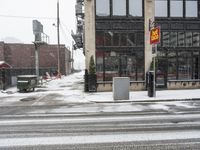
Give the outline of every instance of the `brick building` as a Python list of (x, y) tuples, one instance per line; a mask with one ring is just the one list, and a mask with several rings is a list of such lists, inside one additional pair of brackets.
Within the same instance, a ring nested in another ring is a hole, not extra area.
[[(34, 44), (24, 44), (8, 43), (0, 42), (0, 61), (3, 61), (9, 64), (12, 68), (9, 72), (10, 76), (11, 76), (9, 80), (8, 78), (8, 83), (10, 84), (14, 84), (16, 79), (17, 74), (18, 75), (29, 74), (35, 74), (35, 48)], [(55, 73), (57, 70), (58, 60), (57, 45), (51, 45), (45, 44), (47, 45), (42, 45), (38, 47), (39, 55), (39, 69), (40, 75), (44, 75), (47, 71), (50, 74)], [(71, 73), (71, 61), (70, 63), (71, 57), (71, 52), (64, 46), (66, 45), (60, 45), (60, 70), (61, 74), (66, 75), (70, 73)]]

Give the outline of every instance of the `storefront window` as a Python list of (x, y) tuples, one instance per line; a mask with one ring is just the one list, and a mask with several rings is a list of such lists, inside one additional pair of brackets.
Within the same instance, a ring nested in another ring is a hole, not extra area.
[(104, 44), (104, 32), (100, 31), (97, 31), (96, 34), (96, 45), (99, 46), (103, 46)]
[(111, 46), (112, 45), (112, 41), (113, 33), (109, 31), (110, 32), (106, 32), (105, 35), (105, 46)]
[(135, 35), (136, 37), (135, 33), (129, 33), (128, 36), (127, 42), (128, 46), (136, 46), (136, 39)]
[(111, 52), (107, 52), (104, 59), (105, 63), (105, 80), (108, 81), (112, 81), (112, 78), (120, 75), (118, 73), (119, 71), (119, 66), (118, 68), (119, 62), (119, 60), (117, 54), (114, 56), (115, 55), (111, 56), (110, 53)]
[(183, 0), (171, 0), (170, 3), (170, 16), (173, 17), (183, 17)]
[(169, 32), (163, 32), (162, 34), (163, 46), (165, 47), (169, 47), (169, 39), (170, 35), (169, 37)]
[(194, 32), (193, 35), (193, 47), (199, 47), (200, 45), (200, 36), (199, 32)]
[(178, 46), (180, 47), (184, 47), (185, 45), (185, 36), (184, 32), (178, 32)]
[(138, 46), (144, 46), (144, 33), (143, 32), (139, 32), (137, 33), (136, 44)]
[(167, 13), (168, 15), (167, 10), (167, 0), (155, 0), (155, 16), (158, 17), (167, 17)]
[[(116, 16), (126, 16), (126, 0), (112, 0), (113, 6), (113, 15)], [(101, 2), (103, 5), (105, 4)]]
[(186, 45), (187, 47), (191, 47), (192, 45), (192, 32), (186, 32)]
[(127, 34), (125, 33), (121, 33), (121, 37), (120, 44), (122, 46), (127, 46)]
[(186, 17), (197, 17), (198, 15), (198, 5), (197, 0), (186, 0)]
[(103, 51), (96, 51), (96, 65), (97, 79), (99, 81), (103, 81)]
[(120, 34), (118, 33), (114, 33), (113, 36), (113, 46), (119, 46), (120, 42)]
[(189, 52), (179, 52), (178, 59), (178, 65), (179, 63), (178, 68), (178, 79), (181, 80), (187, 79), (191, 79), (192, 72), (190, 71), (192, 70), (191, 67), (192, 69), (191, 64), (191, 53)]
[(175, 47), (177, 46), (177, 32), (171, 32), (171, 36), (170, 37), (171, 41), (170, 46)]
[(168, 80), (176, 80), (176, 73), (177, 71), (176, 72), (177, 67), (176, 64), (177, 66), (176, 57), (168, 57)]
[(109, 16), (110, 14), (110, 0), (96, 0), (96, 15), (99, 16)]
[(129, 0), (129, 15), (134, 16), (142, 16), (142, 0)]
[(144, 80), (144, 53), (140, 51), (141, 52), (137, 52), (136, 57), (136, 79), (137, 81), (141, 81)]

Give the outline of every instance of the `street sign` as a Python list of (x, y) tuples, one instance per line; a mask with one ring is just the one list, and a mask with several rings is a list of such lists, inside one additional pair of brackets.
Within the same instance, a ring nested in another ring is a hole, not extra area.
[(160, 27), (155, 27), (151, 29), (150, 34), (150, 44), (158, 44), (160, 41)]

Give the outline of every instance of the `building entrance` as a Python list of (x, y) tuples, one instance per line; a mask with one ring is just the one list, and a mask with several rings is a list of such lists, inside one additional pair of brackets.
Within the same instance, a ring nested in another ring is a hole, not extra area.
[(157, 60), (156, 68), (155, 73), (156, 71), (156, 87), (162, 88), (166, 88), (167, 86), (167, 68), (168, 70), (167, 60), (165, 58), (161, 58)]
[(193, 67), (192, 72), (192, 79), (199, 79), (199, 56), (197, 55), (196, 54), (193, 58), (193, 65), (192, 69)]

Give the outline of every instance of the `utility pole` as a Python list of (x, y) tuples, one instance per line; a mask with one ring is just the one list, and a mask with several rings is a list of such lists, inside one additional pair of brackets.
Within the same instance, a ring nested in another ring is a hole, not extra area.
[(72, 70), (72, 74), (74, 71), (74, 42), (72, 40), (72, 62), (71, 60), (72, 64), (72, 69), (71, 67)]
[(35, 63), (36, 71), (37, 81), (39, 78), (39, 62), (38, 49), (39, 46), (35, 41), (34, 45), (35, 43)]
[(59, 12), (59, 0), (57, 0), (57, 40), (58, 44), (57, 42), (58, 46), (57, 52), (58, 58), (57, 57), (58, 63), (58, 71), (57, 69), (58, 73), (58, 76), (60, 76), (60, 31), (59, 27), (60, 25)]

